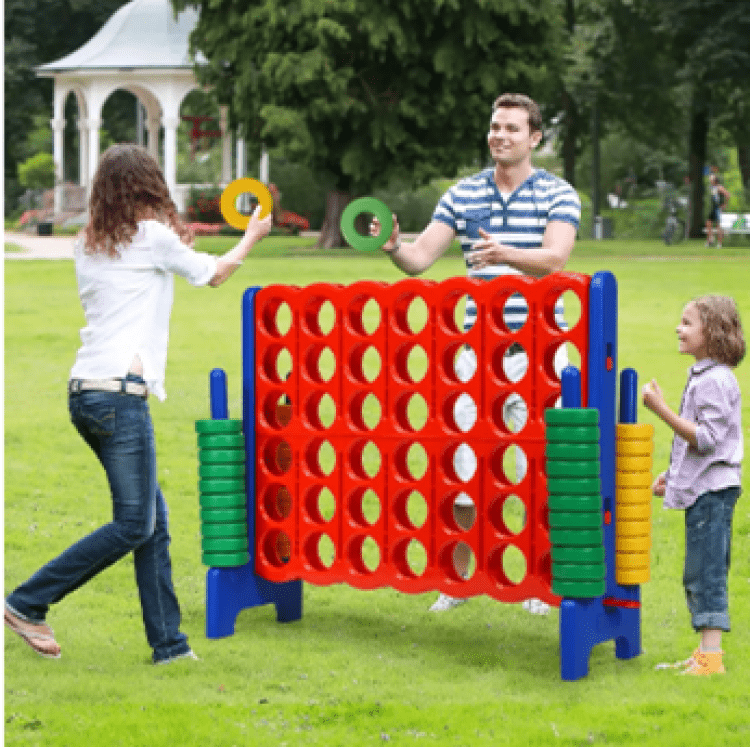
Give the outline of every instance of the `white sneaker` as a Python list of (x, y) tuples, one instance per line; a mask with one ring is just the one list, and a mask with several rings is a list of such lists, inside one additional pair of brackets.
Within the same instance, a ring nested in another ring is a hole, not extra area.
[(533, 598), (524, 601), (522, 604), (523, 609), (527, 610), (529, 613), (537, 615), (548, 615), (550, 606), (539, 599)]
[(428, 610), (432, 612), (438, 612), (447, 611), (467, 602), (467, 598), (457, 598), (441, 593), (438, 598)]
[(196, 661), (200, 661), (199, 657), (191, 650), (189, 650), (182, 654), (172, 657), (154, 662), (155, 665), (163, 665), (170, 664), (182, 659), (191, 659)]

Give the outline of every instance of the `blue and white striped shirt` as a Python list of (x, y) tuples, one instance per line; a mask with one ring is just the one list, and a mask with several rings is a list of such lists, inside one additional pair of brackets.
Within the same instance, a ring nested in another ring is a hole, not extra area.
[[(580, 200), (575, 190), (564, 180), (542, 169), (537, 170), (505, 200), (494, 181), (494, 166), (457, 182), (444, 194), (434, 211), (433, 218), (450, 226), (457, 234), (465, 259), (480, 236), (478, 230), (482, 228), (501, 243), (521, 249), (540, 248), (547, 225), (551, 221), (564, 221), (578, 228), (580, 219)], [(511, 330), (521, 328), (528, 314), (527, 301), (516, 292), (505, 307), (505, 322)], [(468, 276), (488, 280), (505, 274), (523, 274), (519, 270), (503, 264), (474, 269), (467, 264)], [(477, 312), (473, 299), (467, 298), (464, 328), (469, 329), (475, 321)], [(561, 299), (555, 307), (555, 317), (562, 330), (566, 328), (563, 315), (563, 307)]]

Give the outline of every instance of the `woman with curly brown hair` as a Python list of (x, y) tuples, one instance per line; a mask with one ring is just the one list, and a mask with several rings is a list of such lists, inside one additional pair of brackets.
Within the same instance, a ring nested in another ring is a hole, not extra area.
[(102, 156), (92, 186), (89, 221), (76, 247), (75, 270), (86, 323), (68, 385), (70, 419), (103, 466), (110, 486), (114, 519), (72, 545), (13, 591), (5, 600), (5, 624), (20, 636), (42, 657), (59, 658), (62, 651), (45, 619), (50, 607), (132, 551), (147, 640), (152, 649), (152, 662), (159, 664), (182, 658), (196, 658), (180, 628), (180, 610), (172, 582), (167, 506), (157, 480), (154, 432), (147, 402), (149, 392), (162, 401), (166, 396), (164, 385), (174, 274), (179, 275), (195, 286), (218, 286), (230, 277), (254, 245), (271, 231), (271, 216), (259, 220), (257, 209), (238, 245), (221, 257), (195, 252), (191, 247), (193, 237), (178, 216), (160, 167), (144, 149), (128, 144), (111, 146)]

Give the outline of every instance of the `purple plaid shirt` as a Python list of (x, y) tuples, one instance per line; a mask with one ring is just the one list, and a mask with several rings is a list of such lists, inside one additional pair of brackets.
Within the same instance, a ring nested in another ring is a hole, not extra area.
[(741, 427), (741, 396), (737, 381), (731, 369), (710, 359), (704, 359), (695, 363), (690, 369), (680, 408), (680, 416), (695, 423), (697, 427), (697, 448), (692, 447), (687, 441), (676, 435), (673, 440), (669, 467), (666, 474), (665, 508), (685, 509), (693, 505), (699, 496), (709, 491), (741, 485), (741, 464), (743, 456), (743, 437)]

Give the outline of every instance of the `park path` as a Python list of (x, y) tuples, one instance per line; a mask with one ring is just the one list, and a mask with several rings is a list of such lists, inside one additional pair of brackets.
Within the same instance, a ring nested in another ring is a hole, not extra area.
[(40, 259), (55, 260), (72, 260), (76, 236), (39, 236), (32, 234), (16, 232), (4, 232), (4, 243), (14, 244), (21, 247), (22, 251), (4, 251), (4, 260), (36, 260)]

